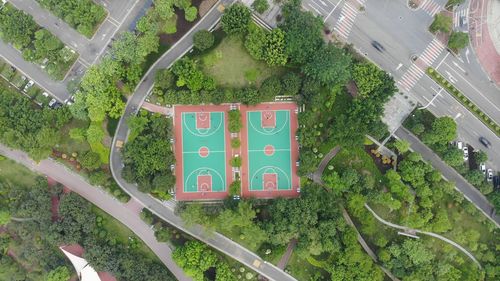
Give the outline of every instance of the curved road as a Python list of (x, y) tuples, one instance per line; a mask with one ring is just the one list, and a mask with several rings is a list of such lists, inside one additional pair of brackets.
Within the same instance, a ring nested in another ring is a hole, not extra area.
[(53, 160), (48, 159), (44, 160), (37, 164), (24, 152), (17, 150), (13, 150), (1, 144), (0, 145), (0, 154), (5, 156), (25, 166), (33, 171), (47, 176), (66, 186), (121, 222), (134, 232), (160, 259), (174, 275), (179, 281), (191, 281), (192, 279), (186, 276), (182, 269), (178, 267), (171, 257), (172, 249), (165, 243), (158, 243), (154, 235), (154, 232), (149, 225), (140, 219), (139, 214), (126, 207), (126, 204), (120, 202), (110, 195), (102, 190), (89, 184), (79, 175), (68, 169), (63, 165)]
[[(126, 182), (121, 176), (122, 164), (121, 154), (116, 145), (118, 141), (126, 141), (128, 135), (129, 129), (125, 121), (126, 118), (136, 113), (153, 87), (155, 73), (160, 69), (164, 69), (170, 67), (177, 59), (181, 57), (191, 49), (193, 44), (192, 39), (194, 33), (202, 29), (211, 29), (217, 24), (223, 14), (219, 9), (221, 2), (218, 2), (194, 27), (175, 44), (149, 69), (137, 86), (133, 94), (128, 100), (125, 111), (120, 120), (113, 141), (110, 159), (110, 163), (112, 174), (116, 181), (129, 195), (158, 216), (167, 222), (190, 235), (247, 266), (261, 275), (271, 280), (284, 281), (296, 279), (275, 266), (266, 262), (252, 252), (229, 239), (217, 233), (213, 234), (207, 234), (201, 226), (197, 225), (190, 227), (186, 226), (180, 217), (174, 213), (174, 209), (172, 205), (165, 205), (149, 195), (138, 191), (137, 186)], [(223, 0), (222, 3), (226, 6), (232, 4), (235, 0)]]
[(377, 220), (386, 225), (393, 228), (404, 230), (405, 232), (418, 233), (424, 234), (441, 240), (452, 245), (461, 251), (465, 254), (471, 259), (481, 268), (480, 264), (473, 255), (460, 245), (453, 241), (440, 235), (430, 232), (423, 231), (395, 224), (394, 224), (383, 219), (379, 216), (365, 203), (365, 208), (370, 211)]

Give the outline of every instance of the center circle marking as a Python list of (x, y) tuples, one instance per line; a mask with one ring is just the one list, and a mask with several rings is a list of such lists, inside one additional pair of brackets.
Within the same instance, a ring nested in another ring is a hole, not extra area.
[(270, 145), (266, 145), (264, 148), (264, 154), (267, 156), (272, 156), (275, 152), (274, 146)]
[(201, 146), (203, 147), (200, 147), (198, 152), (200, 157), (205, 158), (209, 156), (209, 149), (205, 146)]

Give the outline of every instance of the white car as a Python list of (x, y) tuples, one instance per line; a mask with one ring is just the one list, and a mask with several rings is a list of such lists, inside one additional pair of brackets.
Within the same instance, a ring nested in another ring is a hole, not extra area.
[(459, 141), (456, 142), (457, 148), (462, 150), (464, 146), (463, 147), (463, 142)]
[(46, 92), (44, 92), (41, 94), (45, 97), (48, 97), (50, 95)]
[(49, 101), (48, 106), (51, 107), (55, 105), (57, 101), (54, 97), (53, 99)]
[(484, 163), (480, 163), (479, 167), (480, 171), (484, 174), (486, 174), (486, 167)]
[(463, 156), (465, 162), (466, 161), (467, 161), (469, 157), (468, 148), (466, 145), (463, 147), (464, 158)]
[(23, 90), (25, 92), (34, 85), (34, 81), (30, 80), (29, 81), (25, 86)]
[(490, 182), (493, 180), (493, 173), (492, 169), (488, 169), (487, 174), (487, 181)]

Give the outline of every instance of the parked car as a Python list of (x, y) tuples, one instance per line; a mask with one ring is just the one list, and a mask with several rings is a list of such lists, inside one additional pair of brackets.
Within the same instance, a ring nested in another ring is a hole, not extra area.
[(57, 102), (58, 101), (54, 98), (53, 98), (49, 101), (48, 106), (52, 108), (53, 106), (54, 108), (54, 106)]
[(493, 173), (492, 169), (488, 169), (487, 174), (487, 181), (490, 182), (493, 180)]
[(463, 148), (464, 158), (463, 156), (465, 162), (466, 161), (467, 161), (469, 157), (469, 154), (468, 147), (466, 144)]
[(489, 148), (491, 146), (491, 142), (484, 137), (480, 137), (479, 140), (481, 143), (482, 144), (487, 148)]
[(456, 144), (458, 149), (462, 150), (463, 148), (463, 142), (459, 141), (457, 141)]
[(484, 174), (486, 174), (486, 167), (484, 163), (480, 163), (479, 167), (480, 171)]
[(25, 86), (23, 90), (25, 92), (34, 85), (34, 81), (30, 80), (29, 81)]

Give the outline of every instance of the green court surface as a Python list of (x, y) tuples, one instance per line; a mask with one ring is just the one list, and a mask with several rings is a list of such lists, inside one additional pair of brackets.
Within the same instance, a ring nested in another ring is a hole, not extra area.
[[(182, 112), (182, 143), (183, 163), (182, 167), (183, 171), (183, 192), (194, 192), (213, 191), (218, 192), (226, 190), (226, 176), (225, 127), (224, 112), (209, 112), (209, 128), (203, 128), (197, 127), (198, 118), (196, 112)], [(200, 183), (204, 185), (208, 184), (208, 189), (199, 189)]]
[[(275, 111), (275, 128), (263, 128), (262, 123), (262, 111), (251, 111), (247, 112), (248, 144), (248, 175), (249, 181), (248, 185), (250, 191), (268, 190), (268, 188), (280, 190), (288, 190), (292, 189), (291, 144), (290, 111), (286, 110)], [(272, 179), (276, 177), (275, 186), (267, 186), (267, 182), (264, 181), (264, 177)]]

